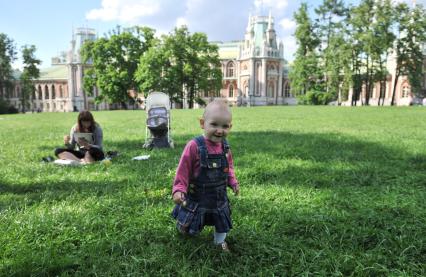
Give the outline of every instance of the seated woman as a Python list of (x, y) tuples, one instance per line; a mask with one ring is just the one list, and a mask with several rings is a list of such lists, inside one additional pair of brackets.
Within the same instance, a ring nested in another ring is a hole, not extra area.
[[(65, 148), (57, 148), (55, 151), (55, 155), (60, 159), (77, 161), (83, 163), (91, 163), (95, 161), (103, 160), (105, 156), (102, 149), (103, 135), (101, 127), (95, 122), (92, 114), (88, 111), (81, 111), (78, 116), (77, 124), (76, 124), (71, 128), (70, 135), (65, 135), (64, 138)], [(92, 133), (92, 143), (90, 143), (86, 140), (82, 138), (77, 138), (76, 133)]]

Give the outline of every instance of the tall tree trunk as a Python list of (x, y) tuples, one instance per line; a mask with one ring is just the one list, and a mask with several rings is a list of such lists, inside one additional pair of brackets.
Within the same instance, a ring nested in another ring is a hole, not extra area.
[(385, 84), (383, 80), (380, 80), (379, 95), (378, 101), (377, 105), (380, 106), (380, 101), (382, 101), (382, 105), (383, 105), (384, 99), (384, 94), (385, 92), (383, 88), (384, 88)]
[(188, 107), (189, 109), (193, 109), (194, 101), (194, 88), (192, 85), (189, 91), (188, 100), (187, 99), (188, 103)]
[(367, 57), (367, 62), (366, 75), (365, 92), (365, 105), (369, 106), (371, 83), (370, 70), (370, 66), (369, 62), (370, 60), (368, 55)]
[(24, 94), (24, 93), (21, 89), (22, 96), (21, 101), (22, 109), (22, 113), (25, 113), (26, 111), (26, 100)]
[(391, 105), (392, 107), (395, 103), (395, 98), (396, 88), (398, 81), (400, 73), (398, 66), (396, 69), (395, 76), (394, 84), (392, 94)]

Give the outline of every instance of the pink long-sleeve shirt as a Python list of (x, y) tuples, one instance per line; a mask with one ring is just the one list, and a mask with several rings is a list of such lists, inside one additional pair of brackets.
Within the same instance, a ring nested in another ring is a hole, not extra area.
[[(193, 140), (188, 142), (183, 151), (177, 170), (173, 186), (172, 194), (178, 191), (186, 193), (190, 181), (196, 179), (200, 172), (200, 159), (198, 151), (197, 143)], [(229, 167), (229, 171), (228, 184), (234, 188), (238, 186), (238, 182), (235, 176), (232, 155), (229, 149), (227, 156)], [(209, 140), (204, 137), (205, 143), (209, 154), (219, 154), (223, 152), (222, 146), (222, 142), (216, 143)]]

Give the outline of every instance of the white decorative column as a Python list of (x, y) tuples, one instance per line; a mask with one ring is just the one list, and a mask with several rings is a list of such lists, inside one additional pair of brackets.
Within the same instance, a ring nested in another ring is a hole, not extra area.
[(277, 69), (278, 73), (278, 85), (277, 90), (278, 88), (276, 99), (276, 103), (274, 104), (278, 104), (278, 96), (280, 95), (284, 96), (284, 94), (282, 90), (283, 72), (283, 65), (281, 59), (279, 62), (279, 68)]

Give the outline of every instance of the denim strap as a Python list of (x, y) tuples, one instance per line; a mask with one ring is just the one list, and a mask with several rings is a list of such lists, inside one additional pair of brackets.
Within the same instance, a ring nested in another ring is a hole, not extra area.
[(203, 136), (199, 136), (194, 139), (196, 142), (198, 147), (198, 151), (200, 156), (200, 166), (203, 167), (208, 167), (207, 162), (207, 157), (208, 155), (207, 148), (204, 141), (204, 137)]

